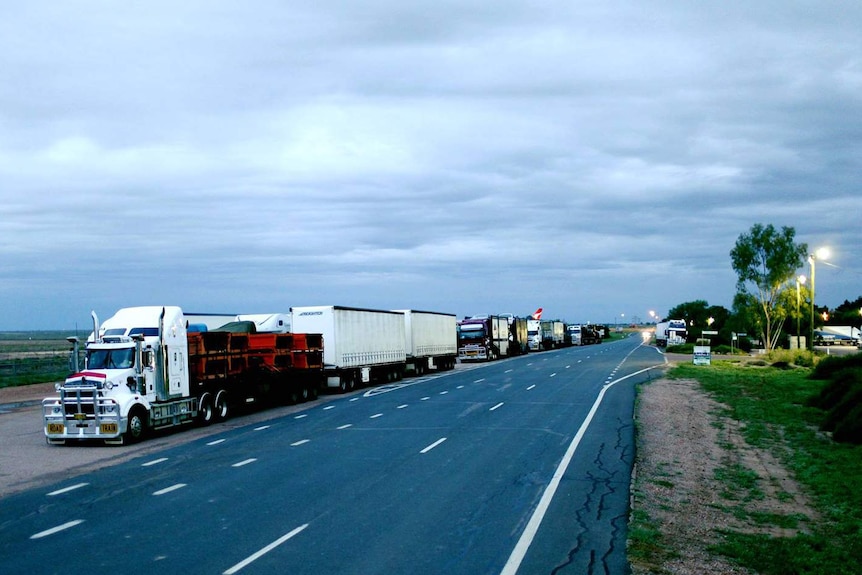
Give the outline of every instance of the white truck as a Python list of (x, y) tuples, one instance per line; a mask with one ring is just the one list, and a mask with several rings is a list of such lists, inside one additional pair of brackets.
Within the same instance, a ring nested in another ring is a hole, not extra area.
[(262, 333), (233, 333), (226, 331), (188, 331), (189, 320), (178, 306), (122, 308), (101, 325), (93, 311), (94, 331), (86, 343), (86, 362), (84, 370), (78, 370), (78, 340), (72, 337), (74, 373), (56, 388), (59, 395), (42, 400), (44, 430), (48, 443), (62, 444), (70, 440), (103, 440), (107, 443), (134, 442), (144, 437), (148, 431), (195, 423), (207, 424), (227, 417), (234, 408), (273, 400), (281, 402), (294, 401), (316, 397), (322, 376), (322, 341), (318, 334)]
[(681, 345), (686, 343), (687, 333), (687, 326), (684, 319), (671, 319), (656, 324), (655, 334), (657, 347), (666, 347), (670, 345)]
[(528, 346), (530, 351), (540, 351), (543, 349), (542, 344), (543, 340), (542, 323), (540, 319), (528, 319), (527, 322)]
[(457, 342), (457, 322), (454, 314), (412, 310), (394, 310), (403, 314), (404, 318), (406, 343), (406, 370), (416, 375), (422, 375), (432, 368), (440, 371), (454, 369), (458, 353)]
[(405, 321), (402, 312), (327, 305), (291, 307), (291, 331), (322, 334), (324, 344), (323, 369), (327, 387), (347, 391), (377, 381), (382, 382), (400, 380), (403, 376), (407, 363)]

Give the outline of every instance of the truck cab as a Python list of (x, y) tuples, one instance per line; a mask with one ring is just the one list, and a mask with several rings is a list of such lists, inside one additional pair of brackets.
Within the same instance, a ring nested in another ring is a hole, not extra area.
[(49, 443), (64, 443), (69, 439), (100, 439), (113, 444), (138, 439), (151, 424), (152, 407), (156, 402), (189, 396), (189, 377), (187, 367), (187, 344), (184, 319), (181, 310), (175, 307), (141, 307), (121, 309), (101, 327), (94, 312), (94, 330), (86, 343), (86, 357), (84, 369), (79, 371), (77, 364), (77, 341), (73, 341), (74, 371), (63, 383), (55, 386), (59, 396), (43, 400), (43, 415), (45, 435)]

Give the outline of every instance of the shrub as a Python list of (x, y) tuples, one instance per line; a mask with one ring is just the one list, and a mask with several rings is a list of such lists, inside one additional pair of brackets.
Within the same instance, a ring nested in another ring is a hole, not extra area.
[(862, 369), (862, 354), (856, 354), (841, 356), (828, 356), (821, 359), (817, 362), (811, 375), (812, 379), (831, 379), (834, 374), (842, 370), (850, 368)]
[(858, 445), (862, 444), (862, 404), (859, 400), (862, 396), (862, 389), (859, 389), (860, 393), (858, 394), (856, 403), (848, 413), (841, 420), (836, 423), (833, 435), (833, 439), (838, 442), (855, 444)]

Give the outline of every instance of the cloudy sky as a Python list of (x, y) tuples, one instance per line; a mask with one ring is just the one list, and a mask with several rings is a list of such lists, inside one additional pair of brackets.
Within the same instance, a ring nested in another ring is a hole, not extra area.
[(124, 306), (172, 304), (194, 312), (259, 313), (289, 310), (289, 306), (333, 304), (391, 309), (412, 308), (459, 314), (510, 312), (524, 315), (542, 305), (548, 318), (605, 322), (664, 313), (678, 304), (699, 299), (730, 308), (737, 283), (728, 255), (738, 237), (756, 223), (794, 227), (798, 241), (832, 248), (832, 267), (817, 266), (817, 303), (833, 307), (862, 294), (862, 3), (852, 0), (726, 2), (632, 1), (259, 1), (7, 2), (0, 18), (0, 330), (88, 327), (90, 309), (104, 318)]

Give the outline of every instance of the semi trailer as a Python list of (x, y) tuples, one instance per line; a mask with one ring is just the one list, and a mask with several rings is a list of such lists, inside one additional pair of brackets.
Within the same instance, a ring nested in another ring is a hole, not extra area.
[(565, 342), (565, 327), (563, 322), (558, 320), (541, 320), (541, 348), (547, 350), (563, 347)]
[(253, 322), (243, 334), (206, 328), (189, 332), (189, 320), (180, 307), (175, 306), (123, 307), (101, 325), (93, 311), (94, 331), (85, 343), (85, 367), (80, 371), (77, 362), (79, 341), (71, 337), (74, 372), (56, 388), (58, 396), (44, 399), (42, 403), (44, 430), (48, 442), (59, 444), (72, 440), (102, 440), (108, 443), (126, 443), (141, 440), (149, 431), (196, 423), (207, 424), (227, 418), (234, 409), (262, 403), (299, 401), (316, 397), (322, 380), (323, 344), (320, 334), (274, 333), (256, 333)]
[(454, 369), (458, 355), (457, 330), (457, 320), (454, 314), (412, 310), (395, 310), (403, 314), (406, 343), (406, 372), (416, 375), (421, 375), (432, 369), (440, 371)]
[(407, 355), (405, 320), (402, 312), (329, 305), (325, 306), (303, 306), (290, 308), (292, 331), (322, 334), (324, 343), (323, 356), (323, 371), (326, 386), (344, 392), (375, 382), (389, 382), (401, 379), (406, 369)]

